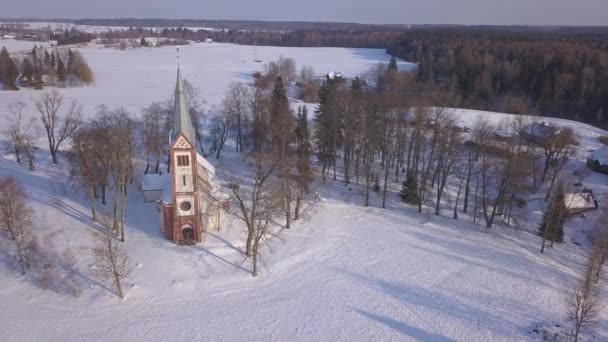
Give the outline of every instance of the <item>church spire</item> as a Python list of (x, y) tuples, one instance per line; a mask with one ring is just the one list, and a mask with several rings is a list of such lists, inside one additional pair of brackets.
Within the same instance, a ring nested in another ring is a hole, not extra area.
[(178, 66), (175, 92), (174, 107), (173, 130), (173, 140), (181, 133), (186, 137), (193, 146), (196, 146), (195, 132), (189, 112), (189, 110), (186, 99), (183, 82), (181, 75), (180, 67)]

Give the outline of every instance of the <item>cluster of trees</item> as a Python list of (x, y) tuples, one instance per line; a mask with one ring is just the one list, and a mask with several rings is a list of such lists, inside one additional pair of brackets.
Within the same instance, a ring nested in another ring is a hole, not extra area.
[(602, 301), (600, 295), (600, 280), (603, 273), (604, 266), (608, 256), (608, 231), (606, 228), (606, 215), (602, 215), (596, 223), (591, 247), (587, 256), (587, 261), (584, 266), (578, 280), (566, 296), (566, 302), (568, 318), (574, 325), (573, 336), (573, 341), (578, 342), (582, 334), (594, 327), (598, 322), (600, 312), (603, 308)]
[[(14, 177), (0, 177), (0, 245), (8, 257), (7, 261), (15, 263), (23, 276), (27, 276), (42, 288), (76, 296), (80, 295), (85, 284), (77, 269), (76, 256), (68, 250), (58, 254), (50, 240), (40, 244), (37, 237), (38, 233), (35, 227), (40, 224), (35, 220), (35, 212), (29, 203), (29, 199), (22, 185)], [(109, 234), (111, 226), (106, 223), (112, 220), (102, 221), (101, 232), (95, 234), (98, 241), (97, 245), (93, 248), (94, 264), (94, 271), (100, 281), (108, 282), (120, 297), (124, 299), (123, 283), (130, 272), (130, 267), (128, 259), (113, 237)]]
[(502, 111), (523, 114), (534, 112), (547, 116), (559, 116), (604, 126), (608, 123), (608, 118), (604, 113), (608, 108), (608, 87), (603, 81), (608, 75), (608, 47), (604, 34), (591, 33), (517, 32), (472, 28), (424, 29), (408, 31), (388, 50), (392, 54), (419, 64), (417, 81), (435, 88), (448, 89), (458, 96), (457, 107)]
[(4, 47), (0, 52), (0, 76), (5, 90), (19, 90), (18, 85), (32, 87), (36, 89), (42, 89), (46, 85), (70, 86), (82, 84), (88, 85), (94, 83), (94, 74), (84, 58), (77, 50), (68, 49), (67, 51), (58, 49), (51, 50), (50, 52), (44, 48), (35, 46), (32, 51), (19, 60), (10, 57), (8, 52)]
[[(139, 144), (139, 132), (136, 123), (124, 109), (111, 110), (104, 106), (100, 107), (94, 117), (89, 121), (82, 120), (81, 107), (74, 101), (68, 103), (58, 91), (54, 90), (39, 96), (34, 103), (38, 113), (38, 118), (28, 119), (24, 114), (25, 104), (20, 102), (9, 105), (9, 126), (4, 132), (9, 141), (7, 149), (15, 155), (17, 163), (28, 162), (30, 170), (34, 170), (34, 162), (36, 153), (36, 128), (41, 125), (47, 137), (49, 153), (54, 164), (58, 164), (61, 148), (68, 141), (72, 142), (65, 154), (72, 167), (71, 175), (78, 185), (85, 190), (90, 199), (93, 222), (97, 222), (100, 227), (100, 233), (96, 235), (97, 245), (94, 250), (97, 273), (102, 280), (106, 280), (113, 286), (119, 296), (123, 298), (122, 282), (130, 272), (125, 254), (115, 240), (125, 241), (125, 220), (127, 205), (128, 185), (132, 183), (134, 176), (133, 160)], [(19, 211), (9, 217), (13, 225), (17, 216), (25, 220), (11, 234), (11, 239), (16, 241), (19, 259), (24, 274), (30, 263), (27, 254), (21, 251), (31, 251), (37, 255), (49, 254), (48, 248), (40, 249), (35, 243), (35, 239), (18, 239), (19, 234), (31, 235), (31, 211), (28, 206), (19, 204), (26, 201), (23, 189), (11, 178), (4, 186), (9, 190), (2, 190), (2, 194), (14, 196), (7, 200), (13, 206), (9, 209)], [(66, 267), (49, 264), (43, 267), (44, 283), (57, 281), (55, 273)], [(112, 209), (110, 215), (104, 210), (99, 214), (97, 208), (99, 201), (103, 205), (107, 205), (106, 196), (107, 189), (113, 194), (111, 201)]]

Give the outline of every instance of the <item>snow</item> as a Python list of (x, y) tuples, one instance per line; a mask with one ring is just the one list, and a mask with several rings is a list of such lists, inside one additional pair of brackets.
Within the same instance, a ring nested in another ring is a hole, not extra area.
[(46, 42), (30, 41), (25, 40), (7, 39), (0, 39), (0, 49), (5, 46), (10, 54), (26, 51), (30, 53), (34, 46), (40, 47), (41, 46), (48, 47), (52, 46), (50, 42)]
[(197, 162), (198, 164), (204, 168), (207, 172), (209, 177), (211, 177), (215, 176), (215, 167), (207, 161), (207, 159), (202, 156), (198, 153), (196, 154)]
[[(372, 207), (363, 207), (364, 192), (361, 186), (346, 186), (330, 179), (327, 184), (313, 183), (311, 200), (304, 203), (302, 218), (264, 246), (261, 277), (251, 278), (251, 261), (244, 258), (244, 226), (235, 217), (222, 224), (222, 231), (207, 232), (204, 243), (191, 247), (178, 247), (162, 237), (155, 203), (144, 203), (142, 193), (133, 186), (128, 192), (125, 248), (134, 267), (126, 288), (127, 300), (121, 301), (92, 275), (91, 234), (100, 228), (91, 223), (87, 197), (73, 186), (67, 161), (62, 158), (59, 166), (51, 165), (41, 136), (36, 172), (16, 164), (11, 155), (0, 155), (0, 176), (13, 175), (24, 185), (36, 213), (35, 225), (46, 244), (78, 253), (77, 273), (72, 276), (84, 290), (78, 299), (61, 291), (40, 289), (32, 279), (20, 276), (11, 268), (5, 253), (0, 253), (0, 341), (72, 340), (77, 341), (196, 341), (511, 341), (528, 339), (534, 327), (565, 320), (564, 294), (575, 284), (585, 261), (585, 243), (572, 237), (590, 227), (596, 211), (585, 217), (576, 217), (567, 223), (566, 242), (539, 255), (540, 238), (532, 231), (542, 214), (542, 199), (529, 202), (528, 207), (517, 213), (518, 229), (503, 226), (487, 229), (473, 223), (466, 215), (454, 221), (446, 210), (442, 217), (401, 204), (395, 191), (390, 193), (387, 209), (379, 209), (380, 197), (372, 193)], [(125, 108), (137, 116), (150, 102), (166, 100), (173, 92), (175, 73), (175, 50), (171, 48), (120, 50), (91, 47), (80, 49), (97, 75), (96, 85), (89, 87), (60, 89), (64, 95), (82, 102), (85, 115), (91, 115), (99, 104)], [(185, 78), (201, 89), (209, 108), (218, 105), (228, 84), (235, 81), (249, 81), (252, 73), (263, 68), (263, 64), (251, 63), (252, 47), (212, 43), (181, 47), (181, 65)], [(282, 55), (295, 58), (300, 65), (311, 64), (320, 76), (339, 67), (347, 76), (362, 73), (379, 61), (388, 62), (388, 56), (381, 50), (258, 47), (258, 53), (269, 61)], [(252, 172), (230, 144), (219, 159), (205, 160), (204, 167), (215, 171), (220, 181), (239, 176), (251, 178)], [(581, 139), (572, 167), (583, 165), (589, 151), (598, 148), (597, 136), (608, 134), (603, 130), (573, 121), (544, 118), (549, 123), (572, 127)], [(497, 124), (513, 115), (454, 108), (463, 125), (471, 125), (480, 115)], [(40, 93), (27, 89), (17, 92), (0, 92), (0, 114), (8, 103), (23, 100), (33, 115), (32, 99)], [(593, 173), (583, 182), (597, 193), (608, 192), (608, 176)], [(603, 312), (596, 333), (602, 341), (608, 336), (608, 313)], [(112, 210), (110, 202), (98, 210)], [(314, 104), (291, 103), (309, 106), (311, 117)]]
[[(62, 94), (69, 99), (76, 99), (83, 107), (83, 114), (93, 115), (98, 105), (105, 104), (112, 107), (123, 107), (136, 116), (140, 115), (142, 108), (148, 107), (153, 101), (163, 101), (173, 95), (177, 63), (175, 47), (145, 48), (123, 51), (94, 46), (79, 49), (95, 73), (95, 86), (62, 89)], [(207, 103), (209, 109), (220, 104), (227, 88), (233, 82), (251, 82), (251, 77), (255, 72), (264, 70), (265, 63), (251, 63), (254, 47), (216, 43), (196, 43), (180, 47), (180, 63), (183, 77), (200, 90)], [(388, 62), (390, 58), (383, 50), (374, 49), (322, 48), (299, 48), (265, 47), (257, 46), (257, 57), (268, 61), (276, 60), (281, 56), (293, 57), (299, 65), (312, 65), (317, 75), (324, 75), (340, 66), (342, 72), (348, 77), (363, 73), (379, 62)], [(16, 93), (0, 92), (0, 112), (4, 111), (10, 103), (19, 100), (29, 104), (41, 93), (31, 89), (23, 89)], [(29, 113), (35, 114), (34, 106), (28, 106)]]
[(592, 160), (598, 161), (601, 165), (608, 165), (608, 146), (602, 146), (602, 147), (594, 151), (590, 154), (588, 158)]

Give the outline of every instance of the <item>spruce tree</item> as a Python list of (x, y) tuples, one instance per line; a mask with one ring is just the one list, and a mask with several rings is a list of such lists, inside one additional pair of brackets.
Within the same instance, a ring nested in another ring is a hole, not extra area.
[(394, 72), (398, 71), (398, 68), (396, 58), (393, 56), (392, 56), (389, 63), (388, 70), (390, 72)]
[(56, 65), (55, 52), (51, 51), (50, 56), (50, 67), (54, 69), (56, 68)]
[[(558, 243), (563, 242), (563, 235), (564, 237), (563, 227), (565, 222), (567, 209), (564, 202), (564, 190), (561, 184), (558, 186), (552, 199), (540, 222), (538, 234), (545, 240)], [(543, 247), (541, 253), (544, 249), (544, 240), (543, 243)]]
[(16, 90), (20, 89), (16, 86), (15, 82), (18, 76), (18, 71), (16, 66), (5, 47), (0, 50), (0, 79), (4, 85), (4, 90)]
[(32, 65), (29, 59), (27, 57), (23, 59), (22, 66), (21, 75), (21, 79), (25, 79), (27, 82), (31, 82), (33, 78), (33, 74), (34, 74)]
[(50, 61), (50, 55), (49, 53), (45, 48), (44, 53), (44, 63), (47, 67), (49, 65)]
[(65, 66), (61, 58), (58, 58), (57, 65), (57, 79), (64, 85), (67, 79), (67, 74)]
[(297, 125), (296, 128), (296, 136), (298, 147), (298, 192), (296, 198), (295, 219), (299, 219), (299, 214), (301, 201), (304, 196), (310, 192), (310, 183), (312, 182), (313, 176), (310, 164), (311, 147), (310, 144), (310, 136), (308, 126), (308, 111), (306, 107), (298, 107)]
[(402, 184), (402, 188), (400, 192), (400, 196), (403, 202), (414, 205), (418, 205), (420, 201), (418, 193), (418, 189), (416, 179), (411, 173), (408, 173), (406, 177)]
[(67, 67), (66, 71), (68, 75), (73, 74), (75, 74), (75, 58), (74, 53), (70, 48), (68, 51), (68, 56)]

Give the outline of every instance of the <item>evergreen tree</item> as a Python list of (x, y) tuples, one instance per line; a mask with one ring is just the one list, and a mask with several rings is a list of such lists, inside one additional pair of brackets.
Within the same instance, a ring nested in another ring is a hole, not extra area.
[(295, 217), (296, 221), (299, 217), (300, 206), (302, 198), (310, 192), (310, 183), (312, 182), (313, 176), (310, 164), (311, 147), (310, 144), (310, 135), (308, 127), (308, 111), (306, 107), (298, 107), (296, 131), (296, 136), (298, 147), (298, 192), (296, 198)]
[[(566, 208), (564, 200), (564, 190), (562, 185), (560, 184), (556, 190), (552, 199), (540, 222), (538, 234), (545, 240), (558, 243), (563, 242), (563, 234), (564, 236), (563, 228), (566, 217)], [(544, 246), (544, 241), (543, 242), (543, 248)]]
[(4, 89), (9, 90), (16, 90), (20, 89), (16, 86), (15, 82), (18, 76), (18, 71), (16, 66), (5, 47), (0, 50), (0, 79), (4, 85)]
[(36, 66), (34, 69), (32, 82), (30, 82), (33, 87), (37, 90), (42, 90), (43, 88), (43, 81), (42, 74), (40, 69), (42, 69), (40, 67)]
[(412, 173), (408, 173), (406, 177), (402, 184), (402, 188), (400, 192), (400, 196), (403, 202), (414, 205), (418, 205), (420, 201), (416, 179)]
[(141, 38), (140, 43), (140, 44), (142, 47), (146, 47), (148, 46), (148, 42), (144, 39), (146, 38)]
[(396, 58), (393, 56), (392, 56), (389, 63), (388, 70), (390, 72), (394, 72), (398, 71), (398, 68)]
[(57, 77), (58, 81), (62, 83), (62, 85), (64, 85), (67, 79), (67, 72), (64, 64), (62, 60), (58, 56), (57, 67)]
[(44, 65), (48, 66), (50, 62), (50, 55), (49, 53), (45, 48), (44, 53)]
[(25, 79), (27, 82), (31, 82), (33, 78), (33, 74), (34, 74), (32, 65), (29, 59), (27, 57), (22, 61), (21, 79)]
[(56, 65), (55, 52), (51, 51), (50, 56), (50, 67), (54, 69), (56, 68)]
[(337, 150), (342, 144), (343, 137), (342, 132), (342, 120), (341, 115), (344, 110), (341, 96), (338, 93), (338, 88), (343, 84), (341, 80), (327, 78), (319, 90), (319, 104), (315, 111), (315, 127), (314, 137), (319, 160), (323, 163), (322, 175), (324, 182), (326, 179), (326, 173), (328, 170), (333, 163), (335, 171), (335, 164), (337, 157)]
[(66, 71), (68, 75), (75, 74), (75, 59), (74, 52), (70, 49), (68, 49), (68, 56), (67, 67)]

